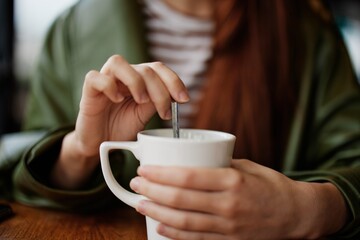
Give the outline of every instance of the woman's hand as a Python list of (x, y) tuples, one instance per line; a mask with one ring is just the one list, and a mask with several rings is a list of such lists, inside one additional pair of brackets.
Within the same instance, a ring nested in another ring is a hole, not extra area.
[(176, 74), (160, 62), (148, 63), (136, 65), (130, 65), (121, 56), (112, 56), (105, 64), (100, 72), (94, 71), (89, 72), (85, 79), (78, 117), (75, 131), (84, 153), (88, 155), (98, 155), (98, 148), (101, 142), (108, 140), (119, 141), (131, 140), (135, 138), (137, 133), (142, 130), (156, 111), (159, 113), (160, 117), (167, 120), (171, 118), (171, 111), (170, 107), (172, 98), (179, 102), (184, 102), (188, 100), (188, 96), (185, 86)]
[(130, 186), (137, 192), (144, 195), (153, 201), (141, 201), (136, 210), (162, 223), (158, 227), (158, 232), (163, 235), (172, 239), (205, 239), (209, 240), (216, 239), (293, 239), (316, 238), (322, 235), (332, 233), (340, 229), (346, 219), (346, 205), (339, 191), (331, 183), (308, 183), (294, 181), (275, 171), (247, 160), (233, 160), (233, 168), (213, 169), (202, 169), (173, 167), (143, 166), (139, 167), (138, 172), (140, 176), (133, 179)]
[(64, 139), (59, 159), (54, 168), (52, 175), (53, 182), (63, 188), (77, 188), (87, 179), (99, 162), (99, 146), (104, 141), (123, 141), (135, 139), (137, 132), (143, 130), (146, 124), (157, 111), (162, 119), (171, 119), (171, 99), (180, 102), (186, 102), (189, 98), (185, 86), (176, 74), (162, 63), (158, 62), (131, 65), (121, 56), (116, 55), (109, 58), (100, 71), (90, 71), (85, 78), (78, 116), (75, 131), (67, 135)]

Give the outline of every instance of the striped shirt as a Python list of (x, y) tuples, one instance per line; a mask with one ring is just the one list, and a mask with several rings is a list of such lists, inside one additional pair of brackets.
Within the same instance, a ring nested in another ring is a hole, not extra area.
[(197, 111), (196, 107), (198, 102), (201, 98), (201, 91), (204, 84), (204, 75), (207, 68), (207, 64), (212, 55), (212, 51), (214, 24), (211, 20), (206, 20), (180, 13), (169, 6), (161, 0), (142, 0), (144, 4), (144, 12), (147, 18), (146, 25), (148, 32), (147, 39), (149, 43), (149, 51), (153, 61), (161, 61), (174, 71), (175, 71), (188, 89), (191, 101), (190, 102), (179, 106), (179, 121), (180, 127), (191, 127), (191, 118)]

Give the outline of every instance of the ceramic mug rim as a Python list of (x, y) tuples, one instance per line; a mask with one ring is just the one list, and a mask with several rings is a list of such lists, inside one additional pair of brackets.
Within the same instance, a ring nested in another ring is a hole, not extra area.
[[(174, 142), (188, 142), (192, 143), (217, 142), (232, 141), (236, 139), (234, 135), (229, 133), (220, 131), (203, 129), (181, 128), (180, 131), (180, 138), (173, 138), (173, 130), (170, 128), (161, 128), (157, 129), (150, 129), (144, 130), (138, 133), (138, 140), (142, 139), (153, 140), (158, 140)], [(202, 140), (197, 139), (187, 138), (181, 138), (181, 133), (189, 133), (189, 132), (197, 134), (206, 134), (211, 137), (207, 139), (200, 139)]]

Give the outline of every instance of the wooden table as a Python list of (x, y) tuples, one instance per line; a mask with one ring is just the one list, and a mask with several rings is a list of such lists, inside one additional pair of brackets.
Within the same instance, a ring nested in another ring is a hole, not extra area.
[(14, 215), (7, 219), (0, 222), (0, 239), (13, 240), (11, 239), (44, 240), (67, 240), (65, 239), (78, 240), (84, 239), (89, 240), (98, 240), (107, 239), (115, 240), (119, 239), (134, 240), (146, 240), (146, 233), (145, 218), (130, 207), (123, 207), (90, 214), (79, 214), (29, 207), (16, 203), (9, 203), (13, 209)]

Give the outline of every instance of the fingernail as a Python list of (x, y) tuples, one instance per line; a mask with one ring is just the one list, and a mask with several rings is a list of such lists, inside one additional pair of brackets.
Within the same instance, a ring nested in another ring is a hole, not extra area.
[(146, 205), (145, 201), (140, 201), (136, 209), (139, 213), (144, 214), (146, 213)]
[(140, 185), (138, 177), (136, 177), (134, 178), (130, 181), (130, 185), (131, 189), (135, 191), (136, 192), (137, 192), (139, 188), (139, 183)]
[(179, 99), (181, 102), (185, 102), (189, 101), (189, 96), (187, 92), (185, 91), (183, 91), (179, 93)]

